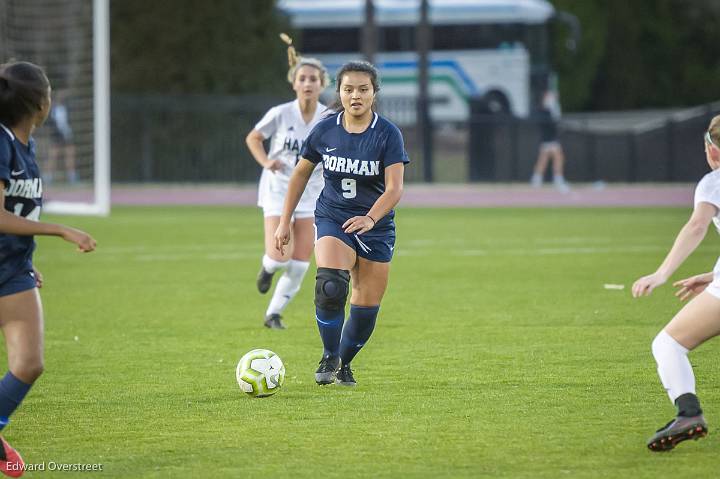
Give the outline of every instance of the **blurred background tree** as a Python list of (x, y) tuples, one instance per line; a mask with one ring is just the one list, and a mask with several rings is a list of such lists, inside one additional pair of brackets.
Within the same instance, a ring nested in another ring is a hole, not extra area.
[[(563, 106), (566, 111), (588, 111), (689, 106), (716, 100), (720, 94), (720, 57), (716, 51), (720, 41), (720, 0), (550, 0), (556, 8), (577, 15), (582, 27), (582, 38), (577, 54), (570, 55), (563, 44), (565, 35), (555, 35), (555, 63), (559, 75)], [(289, 31), (288, 20), (277, 12), (274, 0), (176, 0), (169, 2), (154, 0), (111, 0), (112, 50), (112, 82), (114, 93), (160, 93), (259, 94), (287, 96), (285, 48), (276, 35), (281, 31)]]
[(720, 19), (720, 3), (716, 0), (551, 0), (557, 9), (567, 11), (577, 16), (582, 26), (583, 34), (578, 53), (573, 56), (567, 54), (562, 43), (562, 35), (557, 35), (555, 48), (563, 105), (566, 110), (586, 111), (687, 106), (717, 100), (720, 92), (720, 58), (717, 54), (717, 47), (720, 43), (720, 30), (716, 27)]
[(112, 85), (114, 92), (125, 93), (281, 94), (288, 95), (286, 50), (277, 33), (288, 30), (287, 20), (276, 12), (274, 0), (178, 0), (168, 1), (146, 0), (111, 0), (111, 41)]

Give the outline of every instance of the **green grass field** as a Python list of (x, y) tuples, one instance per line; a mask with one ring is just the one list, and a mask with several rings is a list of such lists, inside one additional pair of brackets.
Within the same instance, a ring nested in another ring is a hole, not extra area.
[[(657, 378), (649, 344), (680, 306), (667, 284), (648, 299), (632, 300), (628, 288), (637, 277), (655, 269), (689, 211), (682, 209), (401, 209), (398, 214), (398, 241), (388, 289), (373, 338), (354, 362), (357, 389), (315, 386), (313, 374), (322, 352), (312, 305), (314, 267), (285, 317), (289, 330), (273, 331), (261, 327), (268, 297), (257, 294), (254, 283), (262, 249), (260, 212), (251, 208), (180, 207), (172, 208), (115, 208), (111, 219), (46, 217), (88, 229), (100, 243), (96, 254), (77, 255), (71, 245), (55, 238), (40, 238), (35, 264), (45, 274), (46, 370), (4, 433), (30, 463), (103, 463), (102, 477), (533, 477), (711, 477), (717, 473), (715, 426), (720, 423), (719, 356), (716, 344), (705, 345), (691, 355), (711, 432), (706, 440), (682, 444), (670, 454), (649, 453), (644, 440), (675, 414)], [(241, 394), (234, 377), (235, 364), (248, 349), (270, 348), (282, 357), (288, 370), (284, 389), (270, 399), (251, 399)], [(718, 253), (714, 232), (676, 276), (710, 270)], [(604, 283), (626, 284), (625, 291), (604, 290)], [(68, 477), (68, 473), (45, 472), (27, 477)]]

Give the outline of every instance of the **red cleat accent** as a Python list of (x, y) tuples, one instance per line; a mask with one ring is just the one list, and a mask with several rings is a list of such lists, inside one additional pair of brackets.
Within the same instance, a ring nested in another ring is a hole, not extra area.
[(25, 463), (19, 453), (7, 443), (5, 439), (0, 436), (0, 441), (5, 453), (5, 460), (0, 460), (0, 472), (9, 477), (19, 477), (23, 475)]

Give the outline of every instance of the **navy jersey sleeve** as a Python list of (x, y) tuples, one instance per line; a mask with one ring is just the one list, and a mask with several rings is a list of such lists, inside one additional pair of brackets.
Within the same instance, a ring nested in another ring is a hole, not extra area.
[(385, 167), (401, 162), (405, 164), (410, 162), (407, 152), (405, 151), (403, 138), (401, 132), (396, 126), (390, 129), (383, 157), (383, 163)]
[(9, 183), (10, 177), (10, 173), (11, 165), (10, 165), (12, 153), (12, 146), (9, 139), (1, 129), (0, 131), (0, 180), (6, 183)]
[(305, 142), (301, 152), (301, 157), (306, 159), (311, 162), (315, 164), (319, 163), (322, 159), (322, 155), (318, 149), (318, 141), (321, 134), (321, 129), (316, 126), (309, 134)]

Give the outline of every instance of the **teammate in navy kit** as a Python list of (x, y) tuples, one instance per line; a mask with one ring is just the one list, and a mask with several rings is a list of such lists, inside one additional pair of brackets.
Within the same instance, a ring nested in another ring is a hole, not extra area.
[[(389, 268), (395, 244), (394, 208), (402, 195), (404, 167), (409, 161), (399, 129), (372, 109), (379, 88), (377, 69), (367, 62), (349, 62), (337, 72), (336, 84), (341, 110), (317, 124), (308, 137), (300, 159), (291, 177), (281, 219), (275, 234), (276, 247), (282, 252), (289, 241), (291, 216), (316, 165), (322, 161), (325, 185), (317, 202), (315, 213), (316, 238), (315, 253), (318, 268), (315, 291), (316, 318), (325, 351), (315, 376), (317, 384), (336, 383), (351, 386), (356, 385), (350, 365), (354, 357), (368, 340), (373, 332), (381, 301), (387, 287)], [(345, 308), (351, 279), (353, 284), (349, 320), (344, 322)]]
[[(10, 416), (20, 404), (34, 382), (43, 371), (43, 315), (38, 288), (42, 286), (42, 277), (32, 264), (32, 256), (35, 246), (33, 235), (59, 236), (77, 245), (80, 251), (89, 252), (95, 249), (95, 240), (84, 232), (61, 225), (39, 222), (42, 200), (42, 182), (35, 157), (35, 142), (31, 136), (35, 128), (46, 120), (51, 106), (49, 81), (43, 71), (35, 65), (24, 61), (0, 65), (0, 178), (4, 185), (4, 208), (0, 209), (0, 326), (5, 337), (9, 371), (0, 381), (0, 430), (8, 424)], [(22, 457), (0, 436), (0, 471), (15, 478), (22, 474)]]
[[(273, 235), (279, 223), (291, 173), (300, 155), (300, 151), (306, 137), (314, 126), (323, 118), (327, 109), (319, 100), (319, 95), (329, 82), (327, 71), (319, 60), (298, 56), (289, 37), (282, 33), (281, 38), (288, 43), (289, 72), (288, 79), (296, 93), (296, 100), (273, 107), (268, 111), (247, 136), (246, 143), (255, 160), (264, 168), (258, 190), (258, 205), (264, 209), (265, 252), (257, 279), (258, 290), (263, 294), (269, 291), (274, 273), (284, 269), (284, 272), (278, 281), (265, 314), (264, 326), (274, 329), (284, 329), (281, 314), (299, 290), (309, 264), (313, 248), (313, 218), (316, 201), (323, 186), (322, 167), (318, 166), (313, 173), (294, 213), (291, 244), (286, 253), (281, 255), (274, 247)], [(262, 142), (271, 137), (270, 151), (266, 153)]]

